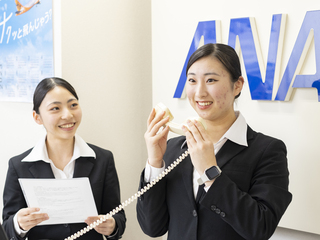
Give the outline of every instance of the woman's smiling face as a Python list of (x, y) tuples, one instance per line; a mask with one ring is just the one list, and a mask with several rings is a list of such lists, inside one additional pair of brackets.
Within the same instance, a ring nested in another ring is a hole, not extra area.
[(78, 101), (75, 96), (66, 89), (64, 87), (56, 86), (46, 94), (39, 108), (39, 115), (34, 111), (33, 115), (35, 120), (38, 124), (43, 124), (47, 132), (47, 138), (65, 140), (73, 138), (79, 125), (81, 121), (82, 116), (82, 112)]
[(188, 71), (186, 89), (187, 96), (191, 105), (196, 111), (201, 118), (208, 120), (221, 120), (229, 114), (234, 112), (233, 104), (236, 95), (240, 94), (243, 84), (243, 77), (239, 78), (237, 82), (233, 83), (231, 80), (231, 75), (217, 58), (211, 56), (207, 56), (199, 59), (191, 65)]

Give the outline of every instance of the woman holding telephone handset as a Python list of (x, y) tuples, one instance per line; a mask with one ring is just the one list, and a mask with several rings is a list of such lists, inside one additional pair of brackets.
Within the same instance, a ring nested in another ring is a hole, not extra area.
[[(85, 142), (80, 136), (76, 135), (76, 131), (81, 121), (82, 114), (77, 95), (73, 87), (63, 79), (54, 77), (43, 79), (35, 89), (33, 100), (33, 117), (36, 123), (43, 125), (46, 130), (46, 135), (31, 149), (10, 159), (8, 172), (4, 190), (3, 226), (7, 233), (9, 239), (26, 239), (30, 240), (41, 239), (63, 239), (67, 237), (95, 221), (102, 215), (106, 214), (120, 204), (120, 194), (119, 183), (112, 153), (109, 151)], [(88, 176), (99, 216), (88, 216), (84, 223), (46, 225), (36, 226), (49, 218), (48, 213), (39, 213), (39, 208), (28, 207), (18, 181), (19, 178), (46, 178), (67, 179)], [(108, 239), (120, 239), (125, 229), (126, 218), (124, 211), (120, 212), (108, 219), (80, 238), (86, 240), (103, 239), (103, 235)]]
[(186, 93), (190, 104), (204, 121), (206, 128), (198, 121), (188, 121), (183, 130), (185, 135), (167, 140), (169, 126), (163, 127), (169, 121), (169, 117), (164, 117), (166, 112), (156, 113), (153, 108), (147, 122), (148, 126), (145, 135), (148, 157), (146, 167), (141, 175), (140, 188), (155, 179), (158, 174), (188, 149), (190, 155), (137, 201), (137, 218), (142, 229), (148, 236), (157, 237), (168, 233), (168, 240), (209, 240), (213, 239), (226, 240), (244, 239), (265, 240), (271, 237), (291, 200), (292, 196), (288, 189), (289, 182), (285, 144), (280, 140), (256, 132), (249, 127), (240, 112), (234, 110), (234, 101), (240, 95), (244, 81), (241, 72), (239, 59), (234, 49), (227, 45), (221, 44), (206, 44), (195, 51), (189, 60), (187, 67)]

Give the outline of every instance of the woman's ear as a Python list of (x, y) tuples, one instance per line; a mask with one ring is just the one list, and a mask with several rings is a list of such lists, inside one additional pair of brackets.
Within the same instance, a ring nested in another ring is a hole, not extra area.
[(36, 111), (33, 111), (33, 117), (35, 121), (35, 122), (40, 125), (44, 124), (42, 122), (42, 118), (41, 120), (40, 114), (36, 113)]
[(234, 95), (236, 96), (240, 93), (241, 93), (243, 87), (244, 81), (244, 79), (241, 75), (236, 82), (234, 84)]

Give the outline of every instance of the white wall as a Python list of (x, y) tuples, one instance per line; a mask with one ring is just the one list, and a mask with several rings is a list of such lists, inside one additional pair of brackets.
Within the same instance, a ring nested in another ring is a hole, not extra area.
[[(127, 199), (137, 191), (140, 174), (145, 164), (146, 158), (143, 135), (146, 128), (146, 120), (151, 107), (151, 4), (148, 0), (96, 1), (92, 3), (85, 0), (78, 1), (68, 0), (62, 0), (61, 6), (62, 64), (62, 76), (71, 82), (77, 90), (83, 111), (83, 118), (79, 133), (85, 140), (111, 150), (113, 152), (120, 181), (121, 195), (123, 201)], [(123, 239), (137, 240), (148, 239), (141, 231), (136, 219), (135, 202), (125, 209), (127, 216), (127, 227)]]
[[(199, 1), (193, 0), (152, 0), (152, 53), (153, 105), (162, 102), (168, 106), (175, 117), (175, 122), (181, 122), (194, 113), (186, 99), (174, 99), (173, 95), (179, 79), (194, 34), (199, 21), (221, 20), (221, 27), (222, 43), (228, 43), (230, 19), (234, 18), (255, 17), (263, 57), (265, 64), (267, 57), (272, 15), (282, 13), (287, 15), (287, 21), (283, 51), (283, 59), (281, 65), (281, 74), (283, 74), (306, 12), (313, 10), (320, 10), (318, 0), (307, 0), (293, 3), (288, 0), (279, 1), (275, 0), (265, 1), (248, 0), (238, 1), (234, 0), (218, 1), (203, 0)], [(320, 220), (320, 181), (318, 171), (320, 167), (319, 155), (317, 151), (320, 115), (320, 104), (317, 99), (317, 93), (315, 89), (299, 89), (294, 92), (289, 102), (252, 101), (247, 83), (246, 82), (240, 99), (236, 102), (236, 109), (240, 110), (251, 127), (256, 130), (281, 139), (286, 143), (288, 151), (288, 159), (290, 174), (290, 190), (293, 194), (293, 200), (281, 221), (278, 229), (271, 239), (304, 239), (311, 240), (320, 238), (319, 224)], [(311, 47), (305, 63), (302, 68), (300, 74), (315, 74), (314, 47)], [(245, 71), (243, 67), (243, 74), (245, 77)]]

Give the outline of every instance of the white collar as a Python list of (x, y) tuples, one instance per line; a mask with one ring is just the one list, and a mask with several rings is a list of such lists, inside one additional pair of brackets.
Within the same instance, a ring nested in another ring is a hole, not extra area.
[[(44, 137), (42, 137), (32, 150), (22, 161), (23, 162), (33, 162), (42, 160), (48, 163), (49, 163), (53, 162), (49, 159), (45, 142), (46, 138), (46, 134)], [(96, 158), (96, 155), (92, 148), (90, 148), (86, 142), (79, 136), (76, 133), (75, 137), (74, 150), (73, 155), (70, 162), (80, 157), (91, 157)]]
[(236, 120), (227, 131), (221, 138), (219, 141), (225, 138), (237, 144), (248, 147), (247, 140), (247, 124), (245, 119), (239, 111), (235, 111), (236, 116), (237, 118)]
[[(237, 144), (248, 147), (247, 140), (247, 124), (245, 119), (240, 112), (241, 111), (235, 111), (236, 117), (237, 117), (236, 120), (227, 131), (220, 139), (217, 143), (221, 142), (222, 140), (227, 139)], [(186, 142), (186, 139), (182, 145), (181, 144), (181, 149), (185, 146)]]

